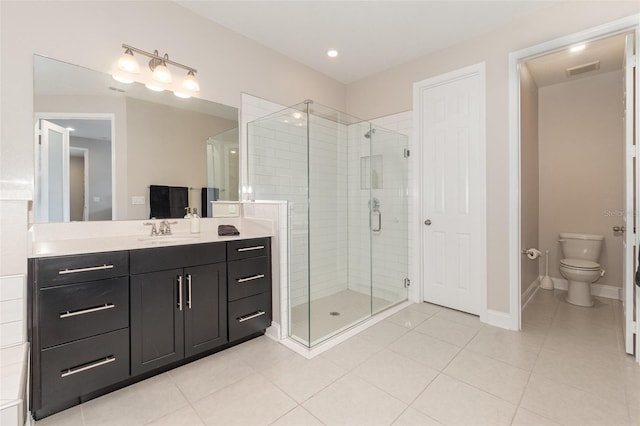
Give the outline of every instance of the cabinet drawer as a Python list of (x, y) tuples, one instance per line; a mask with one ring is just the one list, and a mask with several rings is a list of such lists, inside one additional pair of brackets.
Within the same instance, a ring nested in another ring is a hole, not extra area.
[(227, 260), (237, 260), (254, 257), (264, 256), (268, 256), (270, 247), (270, 238), (258, 238), (260, 239), (239, 240), (227, 242)]
[(42, 406), (49, 406), (71, 400), (77, 397), (97, 390), (125, 379), (129, 377), (129, 329), (123, 329), (55, 347), (41, 351), (41, 396)]
[(36, 276), (38, 288), (43, 288), (58, 285), (125, 276), (129, 275), (129, 254), (126, 250), (125, 251), (109, 252), (38, 259), (36, 263)]
[(271, 283), (269, 257), (257, 257), (229, 262), (228, 265), (228, 299), (231, 301), (269, 291)]
[(205, 243), (180, 246), (161, 247), (155, 248), (134, 250), (130, 251), (130, 270), (131, 274), (138, 274), (194, 266), (224, 262), (226, 261), (225, 243)]
[(228, 322), (229, 332), (229, 342), (233, 341), (265, 329), (271, 325), (271, 293), (267, 292), (228, 303), (228, 312), (229, 318)]
[(43, 348), (127, 327), (129, 323), (129, 277), (111, 279), (74, 284), (38, 290), (39, 306), (40, 343)]

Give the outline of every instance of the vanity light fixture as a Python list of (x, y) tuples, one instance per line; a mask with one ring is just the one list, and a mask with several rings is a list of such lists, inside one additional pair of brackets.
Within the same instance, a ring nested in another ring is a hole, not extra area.
[[(196, 69), (170, 60), (168, 54), (161, 56), (157, 50), (152, 53), (124, 44), (121, 44), (125, 51), (118, 62), (118, 71), (126, 73), (135, 74), (140, 73), (140, 68), (136, 59), (133, 55), (135, 53), (143, 55), (150, 58), (149, 67), (152, 72), (152, 79), (159, 84), (151, 82), (146, 84), (146, 87), (155, 91), (164, 91), (163, 85), (172, 84), (172, 75), (167, 64), (186, 70), (187, 74), (181, 85), (183, 91), (179, 92), (175, 92), (175, 95), (182, 98), (187, 98), (191, 97), (191, 93), (200, 91), (199, 83), (195, 75), (197, 71)], [(125, 83), (134, 81), (128, 75), (121, 73), (112, 75), (115, 80)]]
[(127, 47), (125, 51), (118, 61), (118, 69), (129, 73), (138, 74), (140, 73), (140, 69), (139, 64), (134, 56), (131, 48)]

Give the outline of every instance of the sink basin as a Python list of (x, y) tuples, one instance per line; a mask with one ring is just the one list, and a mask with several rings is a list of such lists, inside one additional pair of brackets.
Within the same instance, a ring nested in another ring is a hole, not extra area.
[(163, 236), (152, 236), (140, 238), (137, 240), (154, 244), (163, 244), (172, 243), (194, 241), (200, 237), (196, 235), (165, 235)]

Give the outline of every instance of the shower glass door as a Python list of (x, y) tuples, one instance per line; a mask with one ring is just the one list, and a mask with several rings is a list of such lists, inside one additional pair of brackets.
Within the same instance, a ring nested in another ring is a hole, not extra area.
[(407, 150), (408, 139), (406, 135), (372, 125), (369, 139), (370, 143), (370, 198), (369, 205), (371, 261), (371, 312), (374, 314), (403, 301), (407, 300), (408, 292), (407, 284), (408, 270), (408, 171), (409, 152)]

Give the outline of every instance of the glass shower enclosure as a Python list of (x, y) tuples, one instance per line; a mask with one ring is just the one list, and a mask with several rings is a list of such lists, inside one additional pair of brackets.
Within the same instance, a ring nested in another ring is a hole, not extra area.
[(249, 184), (256, 200), (286, 200), (288, 204), (288, 334), (290, 338), (310, 348), (366, 320), (381, 311), (407, 300), (408, 254), (408, 183), (407, 136), (311, 102), (306, 101), (248, 124), (247, 170)]

